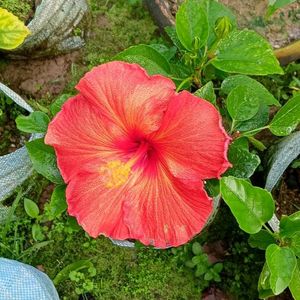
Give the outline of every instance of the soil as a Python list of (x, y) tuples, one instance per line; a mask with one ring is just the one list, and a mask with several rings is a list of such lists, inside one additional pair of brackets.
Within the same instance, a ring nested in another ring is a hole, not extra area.
[(55, 96), (61, 93), (64, 89), (66, 85), (70, 80), (72, 76), (71, 72), (70, 72), (72, 64), (78, 62), (80, 58), (80, 51), (76, 51), (68, 54), (59, 56), (52, 58), (20, 60), (9, 60), (4, 66), (0, 67), (0, 81), (6, 84), (17, 93), (26, 98), (39, 98)]
[(0, 120), (0, 156), (8, 154), (13, 152), (17, 149), (25, 145), (25, 143), (29, 138), (30, 135), (19, 131), (16, 127), (15, 118), (14, 114), (10, 113), (12, 109), (13, 108), (10, 108), (3, 112), (3, 113)]
[(256, 31), (267, 38), (273, 46), (275, 48), (280, 48), (296, 40), (300, 39), (300, 2), (296, 1), (296, 2), (280, 9), (272, 15), (268, 21), (263, 18), (267, 10), (268, 0), (251, 1), (231, 0), (221, 0), (222, 3), (232, 9), (238, 20), (238, 25), (242, 28), (248, 28)]
[(0, 156), (14, 152), (17, 149), (25, 145), (25, 142), (29, 139), (29, 135), (21, 133), (17, 130), (14, 120), (9, 120), (6, 125), (3, 127), (0, 126), (0, 140), (2, 141), (0, 147)]
[(276, 199), (276, 214), (279, 216), (285, 215), (289, 215), (295, 212), (300, 210), (300, 168), (288, 168), (284, 174), (281, 182), (278, 189), (273, 192), (274, 199)]
[[(253, 29), (268, 39), (274, 48), (280, 48), (289, 44), (292, 42), (300, 39), (300, 3), (299, 1), (282, 8), (277, 11), (266, 21), (264, 17), (267, 10), (268, 0), (245, 1), (239, 0), (219, 0), (224, 4), (230, 8), (237, 17), (239, 27)], [(174, 17), (179, 6), (184, 0), (166, 0), (168, 3), (168, 8), (173, 16)], [(173, 19), (170, 23), (174, 23)]]

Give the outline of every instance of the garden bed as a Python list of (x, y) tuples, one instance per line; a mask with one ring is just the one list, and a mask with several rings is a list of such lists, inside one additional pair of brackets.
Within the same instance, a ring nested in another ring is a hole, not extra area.
[[(230, 210), (223, 201), (213, 223), (189, 243), (179, 248), (160, 250), (137, 243), (134, 249), (118, 247), (105, 237), (93, 239), (78, 225), (76, 220), (63, 210), (54, 217), (55, 212), (51, 204), (54, 184), (35, 172), (21, 187), (21, 191), (26, 191), (23, 196), (37, 204), (39, 209), (38, 216), (32, 217), (25, 212), (23, 199), (16, 205), (15, 218), (4, 225), (0, 230), (0, 235), (3, 241), (0, 245), (0, 255), (30, 264), (47, 273), (54, 282), (62, 300), (97, 299), (201, 299), (207, 300), (218, 299), (258, 299), (257, 284), (265, 259), (264, 251), (250, 247), (248, 240), (250, 235), (241, 230)], [(50, 115), (49, 109), (51, 104), (61, 97), (68, 97), (76, 93), (74, 86), (85, 72), (98, 65), (113, 59), (116, 54), (124, 49), (136, 44), (162, 44), (169, 48), (171, 46), (164, 40), (140, 1), (92, 0), (90, 31), (86, 40), (86, 46), (80, 51), (53, 58), (18, 61), (0, 59), (0, 80), (9, 85), (36, 108), (45, 111)], [(278, 215), (290, 214), (300, 209), (300, 168), (290, 168), (285, 173), (282, 181), (273, 193), (277, 206)], [(11, 152), (23, 145), (29, 136), (17, 130), (14, 121), (17, 116), (26, 112), (4, 102), (1, 108), (5, 115), (0, 123), (1, 155)], [(299, 88), (297, 79), (300, 69), (296, 63), (286, 68), (286, 76), (274, 75), (262, 78), (258, 75), (258, 80), (264, 84), (283, 105)], [(56, 276), (65, 267), (82, 259), (90, 262), (64, 275), (58, 280)], [(252, 182), (264, 187), (265, 170), (263, 164), (258, 163), (260, 171)], [(263, 132), (259, 139), (267, 146), (271, 145), (277, 138)], [(6, 206), (14, 203), (19, 190), (5, 201)], [(251, 144), (250, 148), (251, 154), (262, 153), (262, 149)], [(290, 293), (287, 291), (274, 299), (292, 299)], [(177, 10), (177, 1), (169, 1), (172, 6), (172, 14)], [(224, 97), (217, 88), (217, 99), (221, 104)], [(31, 16), (30, 10), (19, 14), (20, 18)], [(203, 273), (199, 271), (199, 265), (206, 267)], [(271, 119), (276, 113), (277, 109), (270, 112)], [(218, 79), (212, 78), (213, 82), (219, 83)], [(236, 133), (235, 138), (241, 133)]]

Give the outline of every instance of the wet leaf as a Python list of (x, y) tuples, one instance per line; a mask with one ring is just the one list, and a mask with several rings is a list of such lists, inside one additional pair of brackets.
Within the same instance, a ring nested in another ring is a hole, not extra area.
[(177, 35), (182, 45), (188, 50), (194, 50), (194, 42), (197, 37), (199, 40), (199, 48), (205, 45), (206, 41), (207, 42), (209, 30), (209, 26), (206, 12), (204, 10), (200, 2), (196, 0), (187, 0), (180, 6), (177, 12), (176, 17), (176, 29)]
[(296, 128), (300, 121), (300, 95), (297, 95), (288, 101), (276, 114), (272, 120), (269, 126), (270, 131), (274, 134), (278, 136), (284, 136), (288, 135)]
[(250, 234), (256, 233), (260, 231), (263, 224), (270, 220), (274, 212), (275, 207), (272, 195), (267, 191), (261, 188), (253, 186), (248, 181), (230, 176), (221, 178), (220, 184), (221, 190), (221, 194), (225, 202), (230, 208), (231, 211), (235, 217), (241, 229)]
[(220, 41), (216, 53), (216, 57), (212, 60), (212, 64), (217, 68), (226, 72), (253, 75), (284, 74), (280, 66), (278, 61), (274, 55), (272, 47), (265, 39), (255, 32), (250, 30), (245, 29), (241, 31), (234, 30), (225, 38)]
[(141, 45), (133, 46), (126, 49), (115, 56), (113, 60), (120, 60), (125, 61), (131, 63), (136, 63), (140, 65), (147, 70), (147, 72), (151, 75), (157, 74), (161, 74), (166, 76), (170, 75), (170, 66), (166, 58), (158, 52), (158, 51), (147, 45)]
[(24, 132), (31, 133), (45, 133), (47, 130), (48, 125), (50, 121), (50, 120), (47, 114), (43, 112), (38, 111), (34, 111), (36, 112), (33, 112), (28, 116), (19, 115), (16, 119), (16, 124), (18, 129)]
[(56, 156), (53, 148), (47, 145), (45, 145), (44, 140), (41, 138), (26, 143), (26, 147), (28, 151), (31, 160), (34, 168), (37, 172), (45, 177), (49, 180), (55, 183), (59, 184), (63, 184), (64, 182), (57, 167)]
[(274, 294), (277, 295), (283, 292), (289, 285), (292, 279), (293, 274), (297, 265), (297, 261), (295, 256), (292, 250), (288, 248), (282, 248), (277, 245), (273, 244), (267, 247), (266, 254), (266, 260), (268, 267), (270, 271), (270, 286)]

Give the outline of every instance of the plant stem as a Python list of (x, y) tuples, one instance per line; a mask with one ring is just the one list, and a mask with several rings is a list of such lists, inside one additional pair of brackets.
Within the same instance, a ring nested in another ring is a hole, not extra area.
[(260, 151), (262, 151), (266, 150), (266, 146), (260, 141), (251, 136), (246, 137), (248, 138), (248, 139), (252, 144), (256, 148)]
[(177, 92), (179, 92), (182, 88), (184, 85), (185, 84), (193, 79), (191, 77), (187, 77), (189, 78), (184, 79), (177, 88), (176, 91)]
[(266, 227), (266, 224), (261, 225), (268, 231), (268, 233), (272, 234), (271, 235), (275, 237), (276, 236), (274, 232), (270, 229), (269, 229), (267, 225)]
[(241, 136), (248, 136), (246, 137), (253, 135), (254, 135), (262, 130), (270, 128), (269, 127), (269, 125), (255, 129), (247, 131), (241, 134)]

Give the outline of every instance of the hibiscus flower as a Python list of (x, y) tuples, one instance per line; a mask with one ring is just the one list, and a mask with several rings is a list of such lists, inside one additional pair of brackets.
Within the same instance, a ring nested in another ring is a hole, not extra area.
[(66, 195), (69, 214), (76, 217), (78, 222), (90, 236), (96, 237), (101, 234), (117, 240), (136, 239), (147, 245), (151, 245), (161, 248), (181, 245), (200, 232), (206, 223), (213, 209), (213, 202), (204, 189), (204, 180), (219, 177), (230, 165), (227, 159), (227, 150), (230, 139), (223, 128), (219, 112), (208, 102), (185, 91), (176, 94), (174, 82), (160, 75), (150, 76), (139, 65), (120, 62), (112, 62), (96, 67), (82, 78), (77, 86), (79, 94), (68, 100), (50, 124), (44, 141), (55, 148), (58, 166), (67, 185)]

